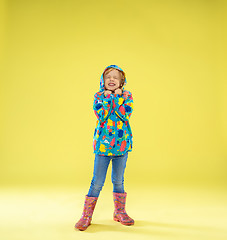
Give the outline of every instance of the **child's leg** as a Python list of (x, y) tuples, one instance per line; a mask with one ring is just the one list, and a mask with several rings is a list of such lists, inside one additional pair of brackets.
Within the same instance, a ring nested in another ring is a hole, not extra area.
[(126, 164), (128, 156), (128, 152), (127, 151), (124, 155), (120, 156), (114, 156), (112, 160), (112, 178), (113, 188), (113, 192), (120, 193), (124, 193), (124, 174), (126, 166)]
[(86, 194), (90, 197), (98, 197), (102, 188), (104, 185), (105, 180), (107, 171), (110, 161), (110, 156), (105, 156), (97, 155), (96, 153), (95, 157), (94, 166), (93, 176), (88, 194)]
[(115, 211), (114, 209), (113, 219), (116, 221), (121, 222), (121, 224), (126, 225), (132, 225), (134, 224), (134, 220), (128, 216), (128, 215), (125, 209), (126, 198), (127, 194), (124, 190), (124, 173), (126, 165), (128, 154), (128, 152), (122, 156), (116, 157), (113, 158), (112, 163), (112, 172), (113, 192), (113, 196)]

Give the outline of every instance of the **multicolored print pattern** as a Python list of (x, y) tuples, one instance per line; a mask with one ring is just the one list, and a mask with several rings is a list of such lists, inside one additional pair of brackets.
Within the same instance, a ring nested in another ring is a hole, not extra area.
[[(124, 90), (124, 86), (122, 87), (123, 93), (122, 95), (118, 94), (112, 94), (104, 95), (104, 84), (103, 73), (100, 80), (100, 91), (94, 95), (93, 109), (97, 118), (96, 127), (94, 133), (93, 141), (93, 145), (94, 153), (104, 156), (116, 156), (125, 154), (128, 151), (132, 151), (133, 139), (131, 128), (129, 122), (131, 116), (133, 111), (133, 101), (132, 92)], [(124, 71), (116, 65), (110, 65), (103, 71), (111, 67)], [(127, 83), (126, 78), (124, 85)]]
[(126, 192), (122, 193), (117, 193), (113, 192), (113, 196), (115, 211), (114, 209), (113, 219), (116, 221), (120, 222), (124, 225), (133, 225), (135, 220), (130, 217), (128, 215), (125, 209), (126, 198), (127, 194)]
[(91, 223), (93, 212), (95, 208), (97, 201), (98, 198), (96, 197), (88, 197), (86, 194), (85, 200), (83, 212), (81, 217), (79, 221), (75, 224), (75, 228), (79, 229), (80, 230), (86, 230), (86, 229)]

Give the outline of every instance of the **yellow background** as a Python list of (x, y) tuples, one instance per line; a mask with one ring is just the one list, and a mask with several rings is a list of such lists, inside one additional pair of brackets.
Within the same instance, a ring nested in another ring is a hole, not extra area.
[[(0, 4), (0, 149), (0, 205), (2, 218), (0, 232), (8, 239), (95, 239), (117, 238), (132, 239), (177, 239), (226, 239), (227, 165), (227, 89), (226, 55), (227, 2), (223, 0), (159, 1), (108, 1), (4, 0)], [(84, 197), (88, 190), (92, 176), (94, 157), (92, 143), (96, 120), (93, 108), (93, 96), (99, 89), (100, 77), (105, 67), (115, 63), (125, 71), (127, 80), (126, 89), (132, 92), (134, 100), (134, 110), (130, 120), (133, 136), (133, 151), (129, 153), (125, 177), (125, 188), (128, 193), (127, 206), (131, 216), (136, 220), (135, 227), (128, 228), (112, 222), (113, 206), (111, 192), (110, 167), (93, 222), (86, 233), (72, 232), (73, 225), (79, 219), (82, 209)], [(212, 189), (207, 192), (203, 189)]]
[(226, 38), (226, 1), (116, 1), (112, 2), (104, 1), (22, 1), (1, 1), (1, 47), (4, 75), (1, 80), (1, 185), (24, 184), (64, 184), (69, 185), (88, 184), (91, 178), (94, 157), (92, 143), (96, 119), (92, 107), (94, 94), (99, 90), (100, 77), (105, 67), (111, 64), (117, 64), (125, 71), (128, 83), (125, 88), (133, 92), (134, 102), (134, 111), (130, 120), (133, 134), (134, 148), (129, 155), (126, 173), (126, 184), (143, 184), (166, 183), (227, 185), (226, 169), (227, 165), (227, 123)]
[[(227, 74), (226, 70), (227, 40), (227, 2), (223, 0), (162, 1), (113, 1), (7, 0), (1, 0), (0, 5), (0, 184), (0, 238), (29, 240), (52, 239), (58, 240), (67, 239), (166, 239), (221, 240), (227, 239), (227, 173)], [(92, 176), (94, 157), (92, 143), (96, 120), (93, 108), (94, 94), (98, 91), (102, 72), (109, 64), (115, 64), (124, 69), (128, 83), (124, 89), (132, 91), (134, 102), (134, 110), (130, 120), (133, 136), (133, 150), (129, 154), (125, 176), (125, 189), (127, 193), (127, 210), (130, 216), (135, 219), (135, 226), (127, 227), (112, 221), (113, 208), (111, 175), (111, 163), (108, 170), (106, 182), (97, 204), (91, 226), (84, 232), (74, 232), (74, 224), (79, 220), (83, 207), (84, 197), (88, 190)]]

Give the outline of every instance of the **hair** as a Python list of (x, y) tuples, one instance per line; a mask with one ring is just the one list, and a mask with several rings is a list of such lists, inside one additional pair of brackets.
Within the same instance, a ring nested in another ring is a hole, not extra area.
[(105, 75), (109, 73), (111, 71), (115, 69), (116, 70), (118, 70), (121, 76), (120, 87), (121, 89), (123, 87), (125, 80), (125, 73), (122, 71), (118, 69), (114, 68), (110, 67), (112, 68), (108, 68), (104, 71), (103, 76), (103, 80), (105, 76)]

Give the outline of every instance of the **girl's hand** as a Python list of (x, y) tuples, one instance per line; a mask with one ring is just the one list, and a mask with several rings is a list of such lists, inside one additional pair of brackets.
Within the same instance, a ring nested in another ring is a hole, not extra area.
[(130, 93), (126, 90), (127, 91), (123, 91), (125, 92), (123, 93), (122, 89), (119, 88), (115, 90), (114, 94), (118, 94), (122, 95), (122, 92), (123, 94), (123, 96), (126, 100), (128, 97), (129, 95), (130, 97)]
[(108, 90), (105, 90), (104, 93), (105, 96), (109, 95), (107, 94), (112, 94), (112, 91)]
[(116, 89), (114, 93), (117, 94), (123, 95), (122, 94), (122, 89), (118, 88), (119, 89)]
[(128, 91), (126, 91), (123, 93), (123, 97), (126, 99), (127, 99), (129, 95), (130, 95)]

